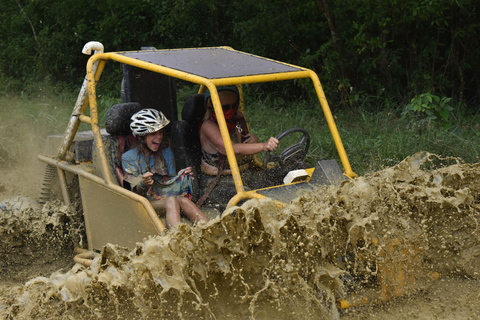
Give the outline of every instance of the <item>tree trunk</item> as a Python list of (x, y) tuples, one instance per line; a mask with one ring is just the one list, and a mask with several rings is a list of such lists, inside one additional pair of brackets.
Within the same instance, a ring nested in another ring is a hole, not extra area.
[[(321, 12), (323, 12), (327, 20), (330, 29), (331, 35), (333, 42), (333, 48), (338, 54), (341, 77), (341, 83), (345, 85), (345, 80), (346, 78), (343, 65), (343, 44), (341, 40), (338, 36), (333, 15), (330, 10), (327, 0), (315, 0)], [(348, 106), (349, 98), (350, 88), (342, 84), (339, 88), (342, 105)], [(349, 78), (347, 82), (350, 82)]]
[(316, 2), (321, 12), (323, 12), (327, 20), (330, 30), (334, 45), (335, 50), (338, 52), (340, 58), (341, 57), (343, 56), (343, 48), (342, 41), (338, 38), (334, 20), (334, 18), (330, 10), (327, 0), (316, 0)]
[(22, 12), (24, 16), (27, 20), (29, 23), (33, 33), (35, 40), (37, 44), (38, 49), (40, 50), (41, 48), (40, 42), (39, 41), (34, 27), (33, 24), (27, 15), (20, 3), (19, 0), (15, 0)]

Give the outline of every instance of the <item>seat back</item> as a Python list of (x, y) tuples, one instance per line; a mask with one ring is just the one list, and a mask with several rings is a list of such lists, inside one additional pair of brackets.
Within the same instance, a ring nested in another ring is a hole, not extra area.
[(186, 100), (182, 112), (182, 121), (177, 121), (173, 123), (171, 133), (171, 145), (175, 158), (177, 170), (188, 167), (192, 167), (195, 178), (192, 183), (193, 195), (194, 200), (197, 200), (201, 196), (198, 184), (201, 171), (200, 165), (201, 163), (201, 147), (199, 129), (205, 113), (204, 94), (192, 94)]
[(172, 123), (178, 120), (177, 102), (176, 95), (176, 88), (174, 78), (165, 75), (142, 69), (129, 65), (124, 65), (124, 76), (121, 90), (123, 103), (136, 102), (141, 104), (143, 108), (152, 108), (160, 111), (170, 120), (170, 124), (163, 129), (167, 135), (170, 133)]
[(136, 139), (134, 138), (130, 129), (130, 118), (137, 112), (143, 109), (143, 106), (135, 102), (115, 104), (108, 111), (105, 122), (105, 130), (112, 136), (109, 138), (115, 142), (109, 145), (115, 145), (115, 148), (108, 148), (107, 160), (111, 163), (112, 170), (112, 174), (114, 173), (120, 186), (130, 189), (130, 187), (127, 183), (123, 181), (124, 176), (121, 161), (123, 153), (136, 146)]

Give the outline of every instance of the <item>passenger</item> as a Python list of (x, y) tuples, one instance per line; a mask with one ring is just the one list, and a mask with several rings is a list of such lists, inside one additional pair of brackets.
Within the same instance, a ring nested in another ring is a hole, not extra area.
[(127, 176), (125, 180), (131, 183), (134, 192), (144, 196), (150, 201), (154, 210), (166, 210), (166, 225), (168, 229), (181, 222), (180, 209), (194, 223), (208, 220), (204, 213), (191, 201), (191, 183), (190, 179), (191, 167), (176, 172), (173, 154), (170, 148), (162, 145), (163, 135), (163, 128), (170, 122), (162, 113), (154, 109), (143, 109), (132, 116), (130, 127), (133, 134), (139, 143), (135, 149), (130, 150), (122, 155), (122, 163), (123, 169)]
[[(224, 115), (232, 142), (234, 152), (241, 170), (248, 165), (246, 164), (242, 165), (241, 157), (250, 156), (261, 152), (274, 151), (280, 142), (273, 136), (263, 143), (259, 141), (258, 137), (247, 131), (243, 116), (238, 110), (239, 104), (239, 93), (236, 86), (224, 86), (217, 89)], [(212, 175), (216, 175), (218, 171), (218, 163), (221, 155), (226, 155), (226, 151), (217, 121), (209, 91), (207, 90), (205, 97), (206, 112), (203, 123), (200, 130), (200, 138), (202, 149), (202, 172)], [(222, 170), (222, 174), (231, 174), (230, 169)]]

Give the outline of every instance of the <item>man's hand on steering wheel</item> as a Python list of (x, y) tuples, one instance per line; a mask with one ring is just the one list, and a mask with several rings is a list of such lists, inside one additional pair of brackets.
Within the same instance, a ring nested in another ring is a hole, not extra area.
[(279, 141), (277, 138), (271, 137), (269, 140), (264, 143), (264, 148), (262, 149), (266, 152), (274, 151), (277, 147), (279, 143)]
[(292, 128), (282, 133), (276, 138), (270, 138), (274, 139), (278, 142), (284, 137), (293, 133), (298, 132), (303, 133), (299, 140), (295, 143), (282, 150), (279, 154), (273, 154), (271, 153), (276, 147), (272, 150), (267, 149), (264, 155), (264, 168), (266, 169), (269, 162), (278, 162), (280, 166), (288, 170), (293, 167), (304, 159), (308, 151), (310, 144), (310, 137), (308, 133), (305, 129), (301, 128)]

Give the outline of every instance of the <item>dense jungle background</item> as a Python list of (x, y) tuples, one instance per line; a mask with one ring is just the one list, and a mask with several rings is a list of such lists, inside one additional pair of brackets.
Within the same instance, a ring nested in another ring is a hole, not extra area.
[[(227, 45), (239, 50), (313, 69), (318, 74), (332, 105), (355, 108), (366, 102), (372, 106), (389, 103), (409, 103), (412, 98), (426, 93), (443, 98), (449, 98), (473, 108), (480, 104), (480, 35), (479, 2), (471, 0), (383, 0), (342, 1), (338, 0), (244, 0), (240, 1), (196, 0), (133, 1), (39, 0), (5, 0), (0, 3), (0, 68), (3, 94), (20, 90), (27, 91), (26, 85), (46, 79), (55, 83), (59, 82), (75, 88), (81, 85), (88, 56), (81, 55), (81, 49), (86, 42), (94, 40), (103, 42), (106, 51), (137, 50), (144, 46), (152, 46), (160, 49)], [(293, 90), (283, 93), (291, 99), (298, 98), (300, 90)]]

